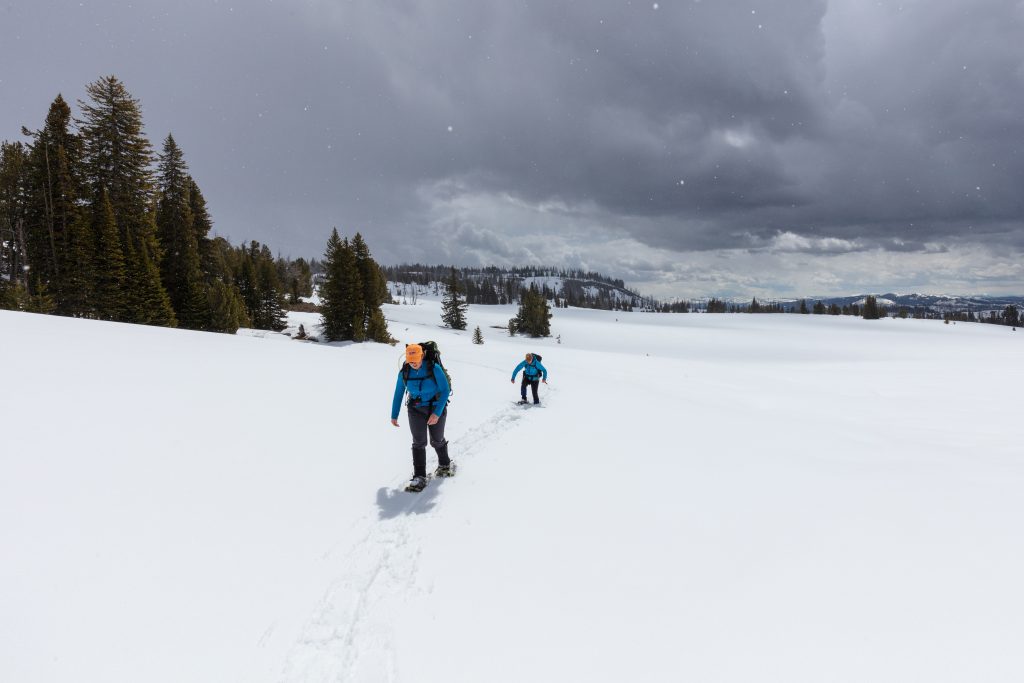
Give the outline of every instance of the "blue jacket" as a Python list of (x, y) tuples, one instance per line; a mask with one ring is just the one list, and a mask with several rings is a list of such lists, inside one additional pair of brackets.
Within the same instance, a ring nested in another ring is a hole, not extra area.
[(427, 369), (428, 363), (423, 362), (419, 369), (409, 368), (409, 381), (407, 386), (404, 380), (402, 368), (399, 371), (393, 401), (391, 419), (398, 419), (403, 396), (407, 390), (414, 405), (418, 402), (424, 405), (434, 403), (433, 413), (440, 417), (447, 405), (450, 389), (444, 370), (434, 363), (432, 375)]
[(535, 381), (542, 378), (546, 381), (547, 375), (547, 371), (539, 360), (534, 359), (533, 363), (527, 364), (525, 360), (519, 363), (513, 373), (512, 378), (513, 382), (521, 369), (524, 373), (524, 378), (531, 381)]

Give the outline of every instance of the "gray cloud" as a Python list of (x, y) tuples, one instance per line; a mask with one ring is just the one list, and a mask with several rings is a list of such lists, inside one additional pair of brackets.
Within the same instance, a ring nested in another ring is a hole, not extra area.
[[(258, 238), (291, 255), (319, 255), (331, 226), (365, 233), (377, 257), (386, 261), (598, 263), (611, 274), (651, 284), (725, 288), (755, 286), (731, 250), (753, 250), (766, 283), (794, 281), (784, 259), (813, 258), (823, 286), (856, 288), (856, 281), (827, 274), (839, 256), (969, 254), (974, 272), (1017, 276), (994, 261), (1024, 250), (1024, 117), (1024, 53), (1018, 45), (1024, 22), (1021, 3), (1010, 0), (907, 0), (901, 4), (811, 0), (776, 3), (665, 2), (509, 3), (410, 0), (335, 2), (134, 1), (19, 3), (0, 8), (0, 138), (15, 139), (21, 125), (38, 126), (57, 91), (74, 100), (95, 77), (115, 72), (144, 104), (148, 134), (156, 141), (173, 131), (208, 198), (218, 231), (236, 240)], [(967, 276), (929, 285), (969, 286)]]

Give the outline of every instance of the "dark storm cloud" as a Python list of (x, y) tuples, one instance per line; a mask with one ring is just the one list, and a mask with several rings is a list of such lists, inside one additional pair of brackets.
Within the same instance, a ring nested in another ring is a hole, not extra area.
[[(454, 229), (476, 257), (514, 258), (521, 253), (515, 238), (536, 227), (513, 220), (498, 205), (537, 207), (547, 231), (558, 234), (560, 224), (624, 231), (645, 245), (667, 250), (772, 249), (822, 255), (876, 248), (897, 252), (944, 248), (948, 244), (994, 244), (1023, 248), (1024, 50), (1020, 49), (1024, 10), (1011, 0), (732, 2), (500, 2), (407, 0), (339, 2), (109, 1), (6, 4), (0, 12), (0, 137), (13, 139), (22, 124), (38, 127), (55, 93), (81, 98), (86, 83), (110, 72), (119, 75), (144, 105), (148, 133), (156, 143), (173, 131), (210, 202), (218, 230), (236, 240), (255, 237), (291, 254), (319, 254), (331, 226), (365, 232), (381, 259), (460, 257), (453, 241), (436, 250), (421, 237), (430, 225)], [(443, 215), (455, 205), (466, 215)]]

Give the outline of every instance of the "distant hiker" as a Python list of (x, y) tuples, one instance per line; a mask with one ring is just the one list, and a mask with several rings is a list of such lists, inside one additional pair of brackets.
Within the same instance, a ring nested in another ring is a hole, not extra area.
[(520, 404), (527, 404), (527, 387), (529, 386), (532, 390), (533, 404), (540, 404), (538, 394), (539, 384), (542, 380), (546, 385), (547, 371), (541, 363), (541, 356), (531, 353), (527, 353), (524, 360), (518, 364), (513, 372), (511, 383), (515, 384), (516, 376), (521, 369), (523, 373), (521, 388), (521, 397)]
[(419, 344), (406, 345), (405, 362), (398, 374), (394, 395), (390, 422), (397, 427), (399, 413), (403, 396), (408, 392), (407, 411), (412, 439), (412, 451), (414, 475), (406, 487), (407, 491), (421, 491), (426, 485), (426, 449), (429, 433), (429, 442), (436, 452), (439, 464), (434, 474), (439, 477), (453, 476), (455, 467), (448, 455), (448, 443), (444, 435), (450, 386), (442, 366), (425, 357), (424, 347)]

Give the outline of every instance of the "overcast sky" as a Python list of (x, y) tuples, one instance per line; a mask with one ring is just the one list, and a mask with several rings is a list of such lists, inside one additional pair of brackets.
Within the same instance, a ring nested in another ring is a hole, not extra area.
[(210, 205), (216, 231), (236, 243), (255, 238), (286, 256), (319, 256), (334, 225), (344, 235), (362, 231), (378, 261), (476, 264), (548, 264), (600, 270), (656, 296), (807, 296), (871, 292), (1024, 293), (1024, 3), (1019, 0), (787, 1), (675, 0), (498, 1), (478, 0), (81, 0), (0, 0), (0, 139), (19, 140), (21, 125), (38, 128), (58, 92), (71, 103), (85, 96), (85, 84), (114, 73), (142, 103), (147, 134), (156, 147), (172, 132)]

